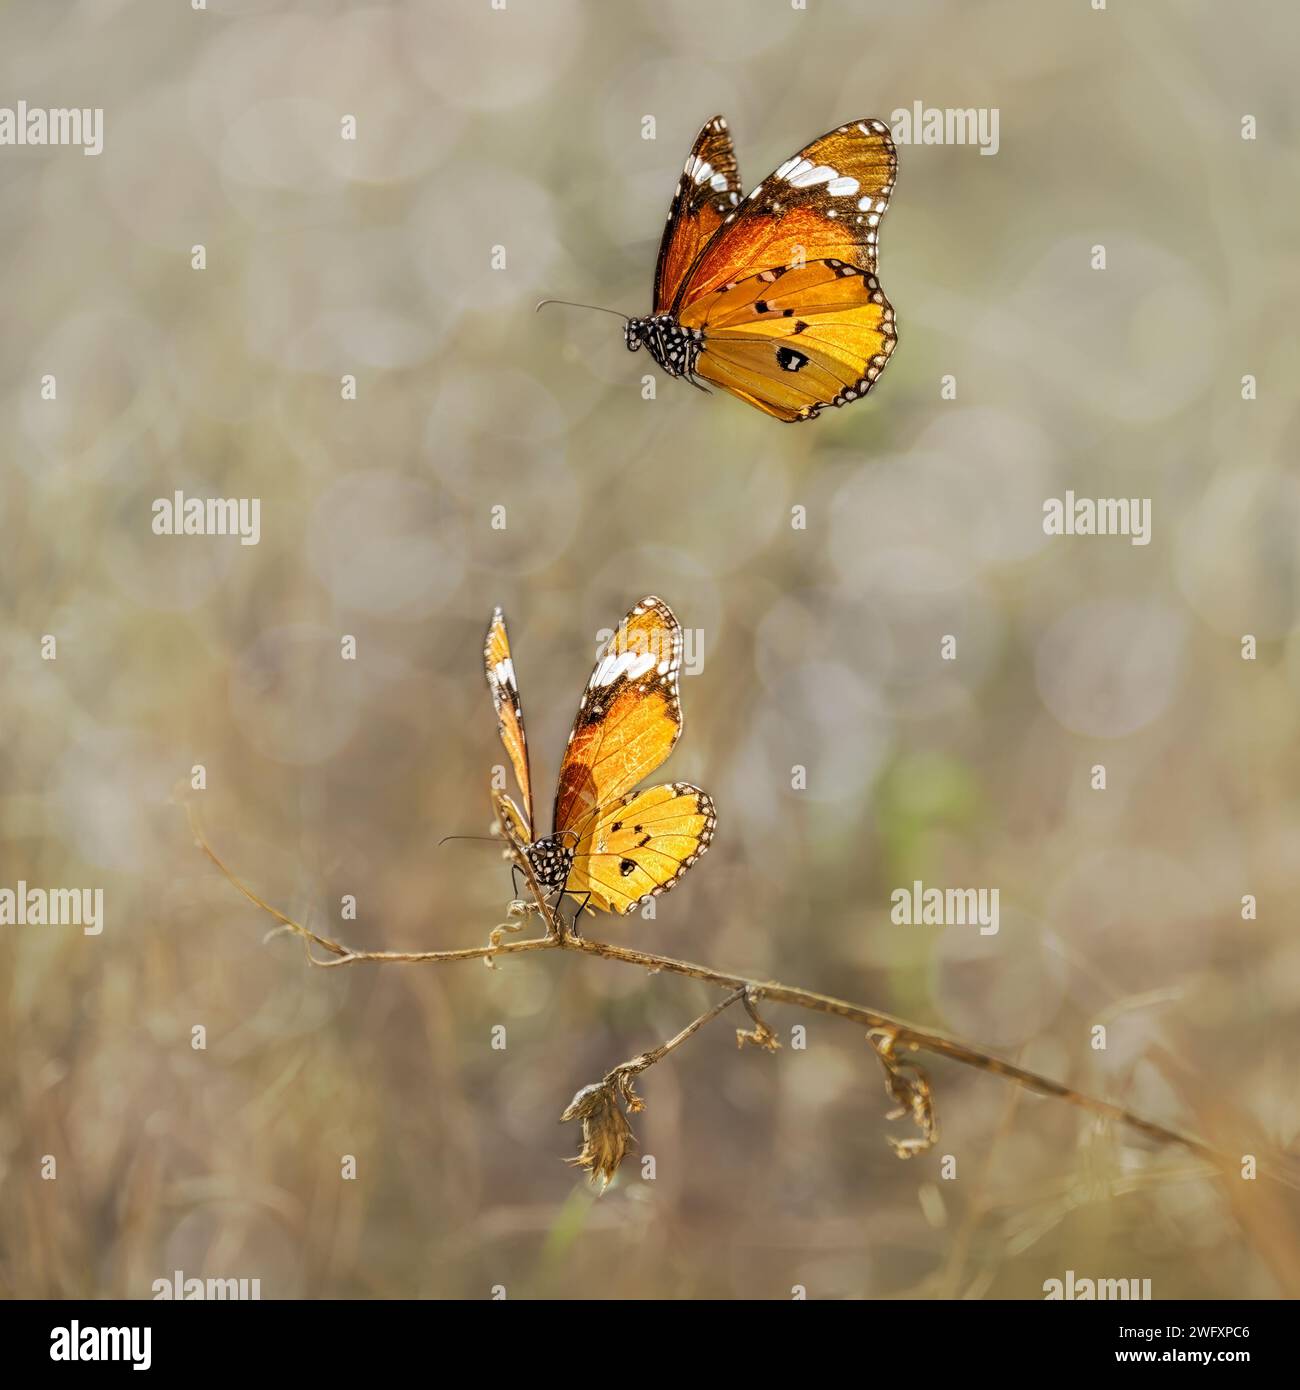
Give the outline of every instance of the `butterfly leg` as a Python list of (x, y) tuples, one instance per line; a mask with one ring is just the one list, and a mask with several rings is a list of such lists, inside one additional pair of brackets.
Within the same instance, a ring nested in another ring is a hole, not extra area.
[[(582, 901), (577, 907), (568, 925), (568, 930), (574, 937), (580, 937), (579, 922), (582, 914), (586, 909), (592, 895), (589, 891), (582, 895)], [(577, 895), (570, 895), (576, 899)]]
[(511, 906), (512, 915), (517, 909), (521, 915), (528, 915), (537, 910), (536, 904), (530, 895), (525, 897), (521, 890), (521, 880), (522, 872), (518, 863), (511, 863), (513, 899)]

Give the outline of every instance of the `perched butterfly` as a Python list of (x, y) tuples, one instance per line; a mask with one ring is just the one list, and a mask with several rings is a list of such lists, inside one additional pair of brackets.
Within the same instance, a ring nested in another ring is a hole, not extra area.
[(522, 810), (503, 792), (493, 796), (501, 831), (528, 860), (540, 888), (580, 900), (574, 920), (586, 907), (625, 914), (675, 885), (710, 845), (716, 821), (713, 799), (697, 787), (685, 782), (664, 783), (639, 792), (634, 787), (664, 762), (682, 732), (679, 690), (682, 634), (674, 614), (662, 600), (649, 595), (631, 610), (603, 648), (581, 699), (559, 775), (551, 836), (537, 839), (529, 757), (522, 711), (502, 610), (495, 609), (484, 649), (486, 671), (503, 741), (523, 799)]
[(896, 153), (888, 128), (877, 119), (837, 127), (785, 162), (744, 197), (727, 122), (717, 115), (700, 130), (674, 196), (656, 264), (653, 314), (626, 320), (626, 345), (633, 352), (644, 346), (668, 376), (713, 383), (787, 423), (815, 418), (826, 405), (841, 406), (867, 395), (885, 365), (897, 341), (894, 313), (876, 278), (878, 228), (895, 181)]

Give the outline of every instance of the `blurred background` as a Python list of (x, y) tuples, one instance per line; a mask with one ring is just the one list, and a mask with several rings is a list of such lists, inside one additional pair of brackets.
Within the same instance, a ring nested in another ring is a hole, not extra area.
[[(148, 1297), (161, 1276), (259, 1277), (263, 1297), (790, 1297), (1039, 1297), (1050, 1277), (1151, 1278), (1155, 1298), (1300, 1294), (1296, 1199), (1267, 1180), (1218, 1182), (1194, 1159), (950, 1064), (934, 1064), (940, 1143), (908, 1164), (892, 1155), (880, 1069), (857, 1028), (769, 1005), (781, 1052), (737, 1051), (728, 1014), (642, 1078), (641, 1153), (601, 1198), (565, 1162), (581, 1136), (556, 1120), (577, 1089), (681, 1028), (717, 997), (704, 985), (559, 953), (463, 964), (314, 970), (197, 852), (172, 790), (206, 767), (197, 805), (215, 849), (272, 904), (359, 947), (415, 950), (483, 945), (510, 897), (510, 873), (490, 846), (435, 842), (488, 829), (490, 768), (503, 762), (479, 655), (492, 606), (507, 608), (543, 809), (600, 631), (655, 591), (702, 643), (703, 669), (683, 681), (686, 732), (665, 773), (709, 788), (720, 809), (714, 849), (648, 921), (589, 918), (587, 934), (840, 995), (935, 1026), (1276, 1168), (1297, 1137), (1300, 599), (1295, 410), (1298, 203), (1294, 9), (1183, 4), (914, 4), (549, 0), (382, 3), (14, 0), (0, 8), (0, 105), (104, 107), (104, 151), (0, 147), (0, 448), (1, 882), (104, 888), (106, 928), (0, 927), (0, 1292)], [(879, 264), (901, 345), (869, 401), (793, 428), (661, 378), (652, 401), (608, 316), (532, 307), (545, 294), (647, 312), (656, 246), (681, 164), (702, 121), (727, 114), (747, 188), (823, 130), (913, 105), (998, 108), (1001, 149), (904, 145)], [(261, 544), (153, 535), (151, 504), (173, 494), (261, 498)], [(912, 882), (1000, 889), (1000, 932), (891, 924), (890, 892)], [(1042, 505), (1064, 494), (1152, 498), (1152, 542), (1044, 536)]]

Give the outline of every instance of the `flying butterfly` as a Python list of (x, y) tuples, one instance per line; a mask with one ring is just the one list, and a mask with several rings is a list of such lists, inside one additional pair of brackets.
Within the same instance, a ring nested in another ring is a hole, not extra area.
[(786, 423), (815, 418), (826, 406), (842, 406), (867, 395), (897, 344), (896, 318), (876, 276), (878, 229), (895, 182), (897, 154), (887, 125), (873, 118), (843, 125), (812, 142), (744, 196), (730, 134), (724, 117), (715, 115), (698, 134), (672, 201), (657, 260), (652, 314), (626, 319), (625, 340), (630, 351), (646, 348), (663, 371), (707, 391), (706, 380)]
[(540, 888), (560, 902), (567, 893), (578, 903), (573, 921), (586, 909), (628, 913), (674, 886), (710, 845), (716, 822), (714, 802), (703, 790), (687, 782), (663, 783), (638, 792), (635, 787), (666, 760), (683, 728), (678, 684), (683, 643), (681, 628), (666, 602), (650, 595), (635, 605), (603, 647), (583, 694), (563, 758), (555, 798), (552, 834), (539, 839), (524, 721), (503, 613), (495, 609), (487, 634), (483, 657), (500, 733), (521, 794), (522, 808), (503, 792), (493, 793), (498, 824), (517, 852), (526, 857)]

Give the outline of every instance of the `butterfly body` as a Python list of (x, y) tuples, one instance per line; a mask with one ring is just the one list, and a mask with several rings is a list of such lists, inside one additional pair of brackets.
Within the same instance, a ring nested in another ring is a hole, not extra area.
[(632, 318), (628, 320), (625, 331), (627, 348), (633, 352), (644, 346), (662, 370), (672, 377), (694, 377), (696, 359), (703, 349), (703, 329), (685, 329), (671, 313), (666, 312), (642, 318)]
[(897, 163), (893, 141), (884, 122), (868, 119), (839, 126), (788, 159), (745, 196), (727, 122), (719, 115), (703, 126), (687, 159), (670, 208), (656, 266), (652, 313), (626, 321), (626, 345), (633, 352), (644, 346), (667, 375), (716, 386), (775, 418), (790, 422), (813, 419), (827, 406), (843, 407), (871, 391), (898, 341), (895, 316), (876, 275), (879, 226), (893, 189)]
[(521, 706), (502, 612), (495, 610), (484, 647), (485, 668), (502, 738), (523, 797), (522, 808), (499, 790), (493, 797), (499, 828), (517, 854), (523, 855), (543, 892), (574, 896), (586, 908), (627, 914), (673, 886), (709, 847), (717, 821), (711, 797), (690, 783), (674, 782), (636, 791), (637, 785), (666, 759), (681, 732), (682, 718), (678, 686), (682, 648), (682, 631), (667, 604), (649, 595), (628, 613), (602, 650), (583, 693), (558, 777), (552, 835), (537, 838), (530, 767)]

